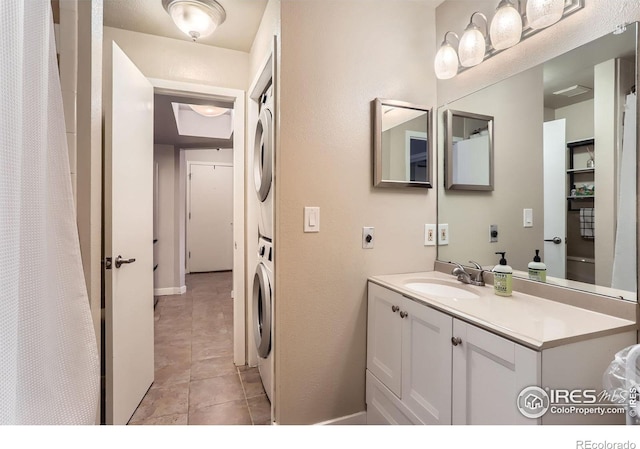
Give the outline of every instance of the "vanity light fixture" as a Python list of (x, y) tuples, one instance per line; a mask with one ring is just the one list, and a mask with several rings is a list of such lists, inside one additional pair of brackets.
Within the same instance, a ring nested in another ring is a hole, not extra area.
[[(490, 23), (482, 13), (478, 12), (473, 13), (469, 24), (459, 41), (458, 50), (449, 43), (447, 38), (450, 34), (458, 37), (453, 31), (447, 31), (444, 40), (435, 56), (434, 65), (435, 73), (438, 79), (449, 79), (455, 77), (458, 73), (466, 70), (490, 58), (500, 52), (515, 45), (560, 20), (584, 8), (585, 0), (501, 0), (498, 4), (495, 14)], [(479, 15), (485, 19), (485, 28), (487, 32), (483, 34), (474, 21), (475, 15)]]
[(496, 9), (496, 13), (491, 22), (489, 34), (492, 46), (497, 50), (502, 50), (513, 46), (520, 42), (523, 28), (522, 18), (519, 12), (510, 0), (501, 0)]
[(162, 0), (162, 5), (179, 29), (191, 37), (194, 42), (197, 39), (205, 37), (213, 33), (217, 27), (225, 21), (226, 17), (226, 13), (223, 7), (215, 0)]
[(534, 29), (540, 29), (545, 28), (559, 21), (562, 17), (565, 5), (565, 0), (527, 0), (526, 9), (526, 13), (528, 20), (529, 26)]
[(449, 35), (453, 35), (459, 43), (459, 36), (454, 32), (448, 31), (445, 35), (442, 44), (435, 57), (434, 64), (435, 75), (440, 79), (449, 79), (454, 77), (458, 71), (458, 55), (454, 47), (449, 43), (447, 39)]
[[(458, 51), (460, 63), (463, 67), (471, 67), (480, 64), (484, 59), (486, 52), (486, 38), (488, 21), (485, 15), (479, 12), (474, 12), (471, 17), (469, 22), (460, 40)], [(476, 16), (484, 18), (485, 32), (484, 35), (480, 29), (473, 21)]]

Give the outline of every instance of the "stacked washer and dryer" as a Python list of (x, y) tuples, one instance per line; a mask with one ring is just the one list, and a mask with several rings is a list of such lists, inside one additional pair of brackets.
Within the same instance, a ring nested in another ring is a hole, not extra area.
[(258, 367), (264, 388), (270, 401), (272, 400), (273, 386), (273, 356), (274, 278), (274, 252), (273, 247), (274, 209), (273, 205), (274, 189), (273, 185), (274, 145), (274, 113), (273, 87), (270, 83), (259, 100), (259, 117), (256, 127), (254, 146), (253, 165), (254, 182), (258, 200), (258, 260), (253, 282), (253, 294), (254, 338), (258, 356)]

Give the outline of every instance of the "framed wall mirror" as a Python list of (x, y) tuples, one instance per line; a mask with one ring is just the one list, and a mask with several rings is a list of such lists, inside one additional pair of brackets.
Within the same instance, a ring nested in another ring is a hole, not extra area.
[(431, 178), (432, 167), (430, 121), (430, 108), (405, 102), (377, 98), (374, 102), (374, 133), (373, 137), (374, 151), (374, 187), (419, 187), (428, 188), (432, 187)]
[(493, 165), (493, 117), (481, 114), (452, 110), (448, 109), (444, 115), (445, 125), (445, 185), (447, 189), (464, 190), (493, 190), (494, 186)]
[(450, 101), (437, 109), (437, 124), (438, 180), (445, 176), (446, 144), (445, 122), (451, 111), (480, 111), (493, 118), (493, 162), (495, 185), (493, 191), (479, 192), (438, 188), (438, 223), (448, 223), (449, 245), (439, 245), (437, 259), (444, 262), (477, 261), (488, 270), (499, 263), (495, 251), (506, 251), (506, 259), (514, 269), (514, 276), (528, 278), (527, 267), (538, 251), (547, 270), (547, 283), (637, 302), (638, 264), (637, 242), (638, 172), (638, 102), (636, 88), (639, 79), (637, 50), (638, 24), (632, 23), (559, 56), (460, 98)]

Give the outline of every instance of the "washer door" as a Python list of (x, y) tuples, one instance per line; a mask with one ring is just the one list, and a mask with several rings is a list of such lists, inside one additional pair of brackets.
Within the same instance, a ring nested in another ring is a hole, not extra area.
[(272, 114), (269, 108), (264, 107), (261, 111), (257, 125), (254, 146), (254, 182), (258, 198), (262, 202), (266, 199), (271, 187), (272, 175), (272, 162), (273, 158), (272, 153)]
[(266, 358), (270, 352), (271, 344), (271, 310), (272, 312), (271, 297), (272, 292), (267, 270), (263, 264), (259, 263), (256, 269), (253, 284), (253, 300), (254, 322), (254, 338), (258, 354), (261, 358)]

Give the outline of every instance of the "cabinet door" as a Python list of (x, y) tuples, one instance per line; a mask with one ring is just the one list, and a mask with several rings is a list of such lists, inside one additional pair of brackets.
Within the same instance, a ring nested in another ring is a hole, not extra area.
[(368, 287), (368, 315), (367, 322), (368, 326), (367, 345), (367, 368), (388, 388), (399, 397), (401, 396), (401, 369), (402, 321), (399, 316), (400, 307), (404, 298), (399, 294), (386, 289), (370, 282)]
[(452, 353), (451, 349), (452, 317), (438, 311), (405, 298), (400, 311), (403, 323), (402, 353), (402, 401), (419, 419), (422, 424), (451, 424), (451, 375)]
[(540, 357), (539, 353), (454, 318), (453, 323), (453, 338), (458, 338), (462, 341), (453, 348), (453, 359), (452, 410), (453, 424), (538, 424), (539, 420), (526, 418), (518, 410), (516, 404), (518, 395), (523, 388), (533, 385), (540, 385)]

